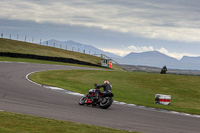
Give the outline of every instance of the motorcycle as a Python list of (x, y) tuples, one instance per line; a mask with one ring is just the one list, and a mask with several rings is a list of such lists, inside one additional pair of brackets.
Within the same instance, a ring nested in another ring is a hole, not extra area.
[(160, 74), (166, 74), (167, 69), (163, 69), (162, 67)]
[(96, 89), (90, 89), (87, 95), (84, 96), (80, 98), (78, 103), (80, 104), (78, 105), (90, 105), (95, 106), (99, 105), (102, 109), (106, 109), (110, 107), (111, 106), (113, 101), (112, 97), (114, 96), (112, 92), (111, 91), (105, 92), (106, 91), (102, 91), (98, 88), (94, 88)]

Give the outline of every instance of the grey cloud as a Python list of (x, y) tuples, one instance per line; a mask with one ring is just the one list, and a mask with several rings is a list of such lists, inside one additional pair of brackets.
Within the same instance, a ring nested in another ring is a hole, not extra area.
[(137, 34), (140, 36), (147, 38), (160, 38), (168, 40), (200, 41), (199, 37), (200, 33), (199, 28), (200, 17), (198, 17), (199, 11), (199, 4), (198, 0), (183, 1), (183, 0), (126, 0), (86, 0), (88, 1), (78, 0), (73, 1), (55, 0), (44, 1), (36, 0), (14, 0), (16, 1), (8, 0), (0, 1), (0, 5), (5, 5), (5, 7), (1, 7), (0, 12), (0, 18), (5, 18), (13, 20), (26, 20), (33, 21), (39, 23), (51, 23), (68, 25), (77, 26), (83, 26), (93, 28), (99, 28), (118, 32), (127, 33), (133, 35)]

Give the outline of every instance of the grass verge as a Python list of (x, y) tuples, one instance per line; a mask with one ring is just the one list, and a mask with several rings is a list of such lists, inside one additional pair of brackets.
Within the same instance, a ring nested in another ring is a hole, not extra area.
[[(123, 102), (146, 106), (161, 109), (171, 110), (193, 114), (200, 114), (200, 78), (196, 76), (172, 75), (165, 75), (149, 73), (137, 72), (108, 71), (81, 70), (68, 70), (66, 71), (50, 71), (31, 74), (29, 78), (34, 81), (42, 84), (60, 87), (69, 90), (82, 93), (87, 93), (89, 89), (93, 88), (94, 83), (102, 84), (104, 80), (109, 80), (113, 87), (113, 92), (115, 96), (114, 99), (115, 100)], [(172, 97), (171, 101), (171, 105), (168, 106), (155, 104), (155, 94), (162, 94), (171, 95)]]
[[(6, 112), (0, 112), (0, 132), (3, 133), (37, 133), (35, 132), (40, 133), (93, 133), (94, 131), (97, 133), (127, 133), (128, 131), (113, 129), (102, 127), (90, 125), (81, 124), (70, 122), (65, 121), (61, 121), (50, 119), (39, 117), (30, 116), (26, 115), (19, 114)], [(135, 133), (137, 132), (132, 132)]]

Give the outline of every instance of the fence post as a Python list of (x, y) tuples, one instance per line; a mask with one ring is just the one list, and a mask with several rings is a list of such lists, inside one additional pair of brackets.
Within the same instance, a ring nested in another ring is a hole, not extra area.
[(1, 38), (3, 38), (3, 33), (1, 33)]
[(47, 47), (48, 45), (48, 40), (46, 43)]
[(17, 41), (18, 39), (18, 33), (17, 35)]
[(66, 46), (66, 51), (67, 49), (67, 44)]
[(25, 43), (26, 41), (27, 35), (26, 37), (25, 35)]
[(10, 33), (9, 39), (11, 39), (11, 35)]
[(40, 46), (41, 44), (41, 38), (40, 40)]

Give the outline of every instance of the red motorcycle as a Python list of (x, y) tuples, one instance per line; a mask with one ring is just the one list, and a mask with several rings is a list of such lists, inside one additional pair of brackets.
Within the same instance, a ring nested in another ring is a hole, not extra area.
[(112, 97), (114, 96), (112, 92), (110, 91), (104, 92), (106, 91), (102, 91), (98, 88), (94, 88), (96, 89), (90, 89), (87, 95), (84, 96), (80, 98), (78, 103), (80, 104), (78, 105), (90, 105), (95, 106), (99, 105), (102, 109), (106, 109), (110, 107), (111, 106), (113, 101)]

